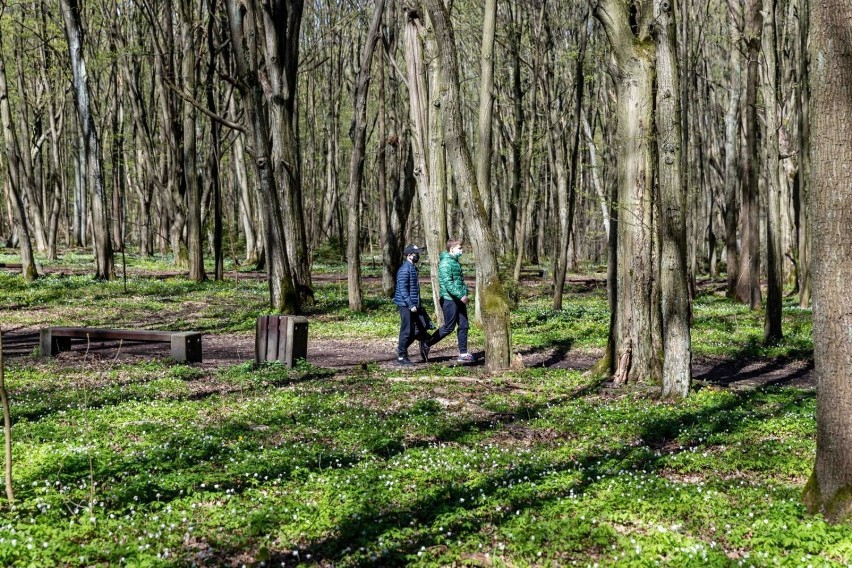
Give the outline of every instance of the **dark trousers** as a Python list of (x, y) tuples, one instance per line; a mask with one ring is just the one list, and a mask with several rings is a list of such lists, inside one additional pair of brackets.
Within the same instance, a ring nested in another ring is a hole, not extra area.
[(429, 345), (434, 345), (442, 339), (453, 332), (454, 328), (458, 325), (458, 331), (457, 335), (458, 341), (459, 353), (467, 353), (467, 345), (469, 324), (468, 320), (467, 305), (458, 300), (449, 300), (441, 298), (441, 305), (444, 317), (444, 324), (439, 330), (434, 333), (429, 341)]
[(422, 307), (419, 307), (417, 312), (411, 312), (407, 306), (398, 306), (400, 317), (400, 329), (397, 353), (399, 357), (407, 355), (407, 350), (415, 340), (425, 341), (429, 340), (428, 325), (425, 321), (429, 318), (424, 318), (425, 312), (421, 314)]

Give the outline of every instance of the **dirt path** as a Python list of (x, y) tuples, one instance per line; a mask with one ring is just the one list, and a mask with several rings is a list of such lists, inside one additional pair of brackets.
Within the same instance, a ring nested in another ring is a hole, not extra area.
[[(742, 360), (700, 358), (693, 361), (693, 376), (696, 381), (736, 389), (775, 385), (795, 386), (801, 388), (815, 388), (813, 360), (746, 359)], [(308, 351), (308, 361), (317, 366), (345, 373), (368, 364), (376, 364), (382, 368), (395, 367), (395, 340), (364, 339), (356, 342), (324, 339), (310, 339)], [(254, 334), (204, 335), (202, 368), (211, 370), (221, 367), (252, 361), (254, 356)], [(525, 367), (546, 367), (585, 371), (594, 365), (601, 355), (600, 351), (552, 347), (544, 349), (525, 349), (520, 352)], [(85, 355), (90, 358), (128, 360), (154, 356), (168, 357), (168, 345), (127, 345), (105, 344), (95, 345)], [(4, 334), (4, 347), (8, 358), (30, 355), (38, 344), (37, 334), (31, 329)], [(434, 348), (429, 365), (457, 365), (454, 338), (450, 337)], [(416, 348), (411, 348), (411, 359), (418, 364), (415, 368), (425, 368), (425, 364), (420, 363)], [(82, 347), (62, 358), (71, 361), (83, 355)], [(482, 361), (484, 353), (473, 351)]]

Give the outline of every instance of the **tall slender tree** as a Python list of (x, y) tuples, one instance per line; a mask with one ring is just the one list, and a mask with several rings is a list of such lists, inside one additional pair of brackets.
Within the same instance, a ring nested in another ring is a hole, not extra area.
[(60, 0), (60, 5), (69, 52), (73, 78), (74, 92), (85, 155), (85, 179), (90, 190), (96, 267), (95, 276), (99, 279), (108, 280), (114, 276), (113, 248), (110, 237), (107, 204), (103, 172), (101, 147), (97, 129), (92, 112), (85, 59), (83, 55), (83, 36), (80, 10), (77, 0)]
[(347, 254), (348, 276), (348, 292), (349, 308), (357, 312), (362, 311), (361, 270), (360, 254), (361, 250), (361, 203), (365, 153), (367, 133), (367, 101), (371, 80), (371, 69), (375, 48), (380, 36), (380, 27), (384, 12), (385, 0), (377, 0), (374, 8), (372, 20), (360, 57), (360, 63), (355, 82), (353, 125), (350, 131), (353, 144), (350, 169), (349, 190), (349, 209)]
[(476, 293), (482, 295), (482, 321), (485, 335), (486, 369), (493, 370), (507, 368), (512, 360), (509, 306), (499, 273), (496, 242), (490, 228), (477, 182), (475, 169), (463, 127), (459, 83), (458, 57), (453, 27), (442, 0), (425, 0), (426, 5), (435, 30), (436, 42), (442, 58), (440, 73), (443, 87), (440, 93), (441, 111), (444, 117), (445, 137), (449, 159), (458, 188), (460, 204), (468, 225), (468, 232), (476, 257), (480, 279)]

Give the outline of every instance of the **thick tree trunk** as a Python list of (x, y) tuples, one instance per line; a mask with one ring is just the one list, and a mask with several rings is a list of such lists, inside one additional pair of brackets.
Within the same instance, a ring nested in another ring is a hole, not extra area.
[[(203, 255), (203, 237), (201, 213), (201, 186), (199, 182), (197, 162), (198, 163), (196, 120), (197, 111), (193, 103), (185, 100), (182, 103), (182, 151), (184, 182), (186, 190), (186, 238), (189, 266), (189, 278), (197, 283), (206, 280)], [(196, 58), (195, 24), (192, 20), (192, 9), (189, 2), (179, 2), (180, 43), (183, 47), (181, 66), (182, 90), (194, 99), (196, 95)]]
[(595, 15), (602, 24), (608, 37), (615, 64), (617, 92), (617, 140), (617, 198), (619, 214), (617, 234), (617, 259), (609, 259), (617, 264), (614, 336), (616, 355), (616, 383), (658, 381), (662, 373), (659, 355), (654, 349), (654, 317), (653, 282), (655, 275), (653, 260), (653, 189), (654, 175), (653, 138), (654, 77), (655, 47), (648, 34), (648, 25), (652, 18), (651, 5), (643, 6), (637, 16), (636, 35), (631, 28), (631, 19), (624, 4), (617, 0), (601, 0), (595, 8)]
[(299, 309), (299, 298), (287, 254), (282, 216), (282, 207), (275, 178), (276, 172), (272, 165), (270, 144), (269, 123), (264, 112), (264, 97), (258, 65), (258, 46), (244, 43), (257, 41), (258, 23), (254, 2), (241, 2), (237, 0), (227, 0), (226, 5), (228, 13), (230, 32), (242, 99), (254, 149), (254, 161), (260, 195), (263, 204), (266, 265), (267, 269), (271, 308), (277, 312), (286, 313), (297, 313)]
[(383, 16), (385, 0), (377, 0), (374, 7), (373, 18), (361, 54), (360, 65), (355, 82), (353, 124), (350, 132), (353, 144), (350, 167), (347, 258), (348, 293), (349, 309), (355, 312), (362, 312), (361, 268), (360, 255), (361, 211), (361, 190), (363, 181), (364, 157), (366, 146), (367, 112), (367, 100), (371, 79), (371, 65), (376, 44), (379, 38), (379, 29)]
[(761, 0), (748, 0), (745, 6), (744, 17), (744, 39), (746, 50), (746, 78), (744, 112), (744, 122), (745, 150), (743, 159), (744, 167), (744, 180), (742, 206), (742, 243), (739, 272), (740, 274), (736, 289), (736, 295), (738, 300), (749, 305), (754, 311), (761, 307), (760, 271), (760, 249), (758, 145), (757, 92), (759, 77), (759, 56), (761, 44), (762, 26)]
[(813, 66), (810, 70), (813, 112), (811, 123), (812, 199), (810, 208), (813, 225), (813, 325), (815, 369), (817, 377), (817, 449), (815, 466), (804, 492), (805, 503), (811, 513), (822, 513), (831, 523), (852, 520), (852, 365), (852, 295), (848, 292), (852, 278), (852, 148), (848, 142), (852, 129), (852, 4), (844, 0), (819, 0), (812, 5), (810, 56)]
[(310, 257), (305, 225), (302, 195), (302, 183), (296, 121), (297, 76), (299, 53), (299, 41), (304, 0), (273, 0), (261, 2), (262, 16), (258, 13), (257, 23), (264, 54), (264, 95), (270, 119), (270, 133), (272, 138), (271, 157), (278, 191), (281, 195), (281, 216), (284, 232), (284, 245), (301, 304), (312, 303), (313, 294), (310, 270)]
[(681, 153), (687, 150), (681, 147), (682, 142), (679, 88), (679, 70), (676, 47), (674, 5), (667, 0), (656, 0), (657, 44), (656, 127), (658, 155), (659, 212), (661, 244), (660, 273), (659, 280), (661, 289), (663, 364), (663, 397), (684, 397), (689, 394), (691, 379), (691, 346), (689, 320), (689, 290), (687, 276), (686, 191)]
[(468, 148), (462, 122), (461, 102), (459, 96), (458, 60), (454, 35), (450, 20), (442, 0), (425, 0), (435, 30), (437, 45), (442, 57), (441, 76), (443, 87), (441, 91), (441, 110), (444, 116), (445, 136), (449, 158), (453, 166), (454, 178), (458, 184), (458, 193), (461, 207), (468, 225), (468, 233), (476, 256), (480, 278), (477, 294), (482, 294), (482, 322), (485, 336), (486, 368), (491, 371), (509, 367), (512, 358), (509, 307), (499, 274), (496, 243), (488, 223), (488, 219), (476, 180), (475, 168)]
[[(439, 306), (438, 260), (440, 251), (444, 250), (447, 241), (446, 202), (443, 128), (440, 121), (443, 113), (435, 106), (439, 95), (437, 76), (442, 70), (443, 62), (434, 45), (435, 40), (427, 34), (422, 14), (416, 10), (409, 10), (406, 16), (405, 39), (405, 55), (407, 70), (412, 135), (411, 140), (422, 222), (430, 266), (434, 306)], [(443, 322), (443, 312), (437, 309), (436, 313), (439, 324)]]

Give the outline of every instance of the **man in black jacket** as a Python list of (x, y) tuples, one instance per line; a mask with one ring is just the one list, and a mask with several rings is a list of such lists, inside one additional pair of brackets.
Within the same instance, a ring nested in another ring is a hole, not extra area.
[(424, 350), (422, 346), (429, 340), (428, 327), (431, 322), (428, 316), (421, 306), (419, 276), (416, 264), (419, 262), (420, 254), (423, 250), (415, 245), (409, 245), (404, 250), (405, 259), (397, 272), (394, 302), (398, 307), (401, 321), (400, 326), (399, 341), (397, 349), (397, 364), (401, 366), (413, 366), (408, 356), (408, 349), (415, 340), (421, 341), (421, 355), (424, 361), (427, 361), (428, 349)]

